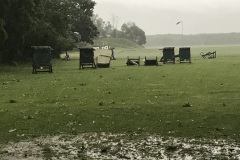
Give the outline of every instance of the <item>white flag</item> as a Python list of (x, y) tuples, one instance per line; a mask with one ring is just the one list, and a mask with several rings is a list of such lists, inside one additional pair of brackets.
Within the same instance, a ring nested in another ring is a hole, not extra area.
[(181, 23), (182, 22), (180, 21), (175, 24), (177, 25)]

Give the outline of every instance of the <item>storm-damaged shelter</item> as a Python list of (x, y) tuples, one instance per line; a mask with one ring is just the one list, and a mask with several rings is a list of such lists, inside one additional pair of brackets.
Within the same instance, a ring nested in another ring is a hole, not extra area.
[(147, 58), (145, 55), (144, 64), (146, 66), (155, 66), (153, 65), (157, 66), (158, 65), (157, 58), (158, 57), (154, 58)]
[(198, 53), (202, 56), (202, 58), (206, 59), (204, 58), (210, 58), (208, 59), (215, 58), (216, 58), (216, 51), (212, 51), (214, 52), (202, 52)]
[(96, 60), (96, 64), (98, 68), (109, 68), (110, 67), (111, 57), (111, 56), (104, 55), (101, 55), (97, 56)]

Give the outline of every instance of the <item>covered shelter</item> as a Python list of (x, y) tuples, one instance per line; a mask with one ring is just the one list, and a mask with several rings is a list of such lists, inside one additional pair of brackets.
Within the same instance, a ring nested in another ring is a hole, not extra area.
[(52, 64), (51, 59), (52, 61), (52, 56), (51, 52), (53, 49), (49, 46), (31, 46), (33, 54), (32, 57), (32, 66), (33, 70), (32, 71), (33, 74), (37, 74), (37, 72), (47, 72), (52, 73)]
[(90, 68), (96, 68), (96, 66), (94, 58), (94, 49), (92, 48), (79, 48), (80, 55), (79, 58), (79, 69)]
[(161, 62), (165, 63), (163, 64), (167, 63), (171, 63), (175, 64), (175, 54), (174, 47), (165, 47), (162, 49), (163, 55), (160, 61)]
[(186, 62), (191, 63), (191, 52), (190, 47), (181, 47), (183, 48), (179, 48), (179, 62), (181, 63)]

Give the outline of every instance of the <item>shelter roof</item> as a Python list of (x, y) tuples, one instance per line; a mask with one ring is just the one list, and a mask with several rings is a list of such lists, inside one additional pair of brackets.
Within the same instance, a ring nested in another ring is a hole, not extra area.
[(36, 49), (47, 49), (54, 50), (49, 46), (31, 46), (31, 48)]

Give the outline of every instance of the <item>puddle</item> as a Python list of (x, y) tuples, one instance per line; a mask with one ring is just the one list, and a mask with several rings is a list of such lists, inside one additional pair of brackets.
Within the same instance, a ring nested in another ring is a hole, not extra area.
[(224, 159), (222, 158), (240, 159), (240, 144), (233, 142), (221, 139), (216, 140), (202, 139), (175, 138), (173, 137), (163, 137), (159, 135), (150, 135), (128, 134), (118, 134), (96, 133), (85, 133), (75, 136), (65, 135), (42, 137), (26, 141), (15, 143), (10, 143), (6, 145), (2, 145), (0, 148), (0, 159), (5, 160), (11, 159), (22, 160), (35, 159), (33, 160), (52, 159), (60, 159), (64, 160), (71, 159), (152, 159), (150, 160), (159, 159), (181, 160), (210, 159)]

